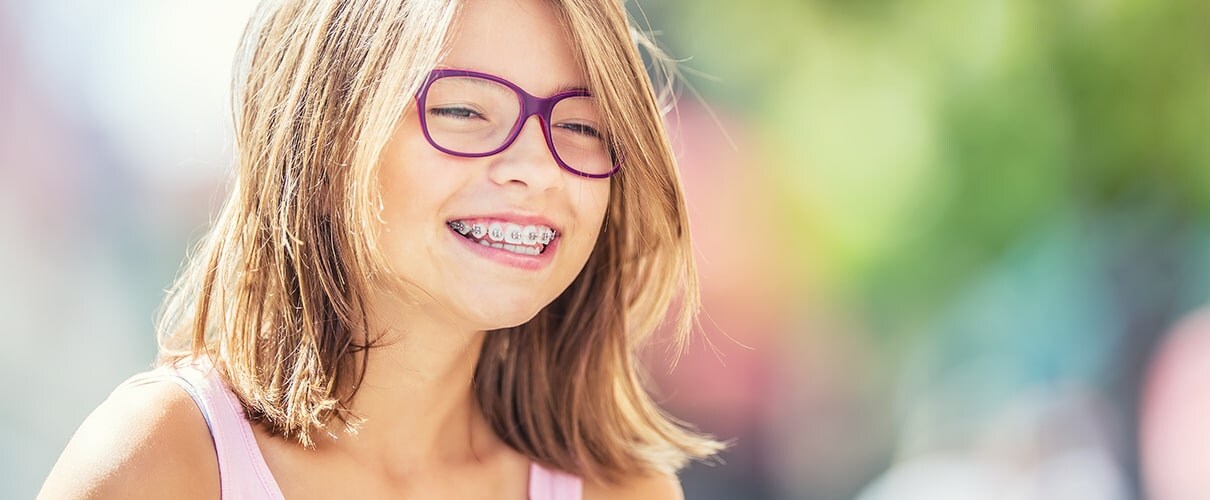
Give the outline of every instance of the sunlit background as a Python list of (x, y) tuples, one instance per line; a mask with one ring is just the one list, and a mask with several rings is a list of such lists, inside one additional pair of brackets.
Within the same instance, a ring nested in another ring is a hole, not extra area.
[[(767, 0), (756, 2), (709, 0), (629, 1), (628, 7), (683, 64), (680, 107), (667, 117), (682, 161), (704, 286), (702, 332), (671, 373), (665, 346), (656, 345), (647, 356), (667, 410), (732, 444), (719, 463), (695, 465), (681, 476), (689, 499), (1062, 499), (1209, 498), (1199, 466), (1210, 453), (1210, 397), (1210, 321), (1203, 309), (1210, 301), (1210, 2), (1167, 0)], [(0, 383), (0, 498), (31, 498), (79, 422), (123, 379), (148, 366), (154, 354), (152, 317), (164, 290), (224, 194), (231, 154), (228, 98), (231, 58), (252, 2), (0, 0)]]

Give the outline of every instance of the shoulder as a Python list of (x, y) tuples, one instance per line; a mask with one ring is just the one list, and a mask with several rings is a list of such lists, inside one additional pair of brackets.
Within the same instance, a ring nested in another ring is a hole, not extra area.
[(1210, 437), (1205, 432), (1205, 423), (1210, 414), (1210, 400), (1202, 396), (1210, 384), (1210, 328), (1210, 310), (1203, 310), (1183, 319), (1160, 345), (1150, 362), (1141, 399), (1139, 425), (1139, 453), (1143, 478), (1147, 486), (1147, 496), (1157, 498), (1195, 497), (1205, 499), (1210, 492), (1210, 480), (1201, 465), (1210, 459)]
[(207, 425), (199, 409), (185, 390), (170, 382), (151, 382), (141, 385), (119, 387), (88, 416), (74, 435), (47, 478), (38, 498), (218, 498), (220, 494), (217, 459)]
[(585, 481), (583, 500), (632, 499), (637, 498), (655, 500), (683, 500), (684, 496), (680, 482), (675, 476), (656, 473), (650, 475), (630, 477), (617, 484), (601, 484)]

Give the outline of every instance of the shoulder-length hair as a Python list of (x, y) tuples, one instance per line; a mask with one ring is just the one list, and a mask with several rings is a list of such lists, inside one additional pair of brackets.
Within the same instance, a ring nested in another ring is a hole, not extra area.
[[(246, 28), (233, 88), (237, 162), (234, 186), (210, 231), (169, 292), (159, 318), (160, 365), (192, 357), (210, 357), (253, 420), (306, 446), (336, 418), (352, 429), (358, 421), (348, 408), (364, 370), (370, 295), (393, 284), (390, 266), (378, 251), (378, 158), (399, 122), (428, 71), (438, 64), (459, 8), (457, 2), (398, 0), (263, 1)], [(668, 60), (631, 26), (617, 0), (550, 0), (575, 48), (625, 163), (614, 177), (606, 220), (591, 257), (568, 289), (526, 324), (487, 333), (476, 370), (473, 390), (489, 422), (504, 441), (533, 460), (599, 481), (615, 481), (625, 475), (675, 471), (691, 459), (712, 456), (722, 445), (690, 430), (661, 411), (645, 391), (635, 352), (678, 301), (677, 342), (685, 342), (698, 308), (697, 281), (682, 190), (656, 95), (636, 45), (646, 46), (654, 61)]]

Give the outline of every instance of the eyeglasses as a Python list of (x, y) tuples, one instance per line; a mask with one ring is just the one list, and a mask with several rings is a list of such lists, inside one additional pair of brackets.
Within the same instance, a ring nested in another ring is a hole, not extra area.
[(450, 69), (436, 69), (431, 72), (417, 96), (420, 124), (428, 142), (439, 151), (461, 157), (484, 157), (501, 153), (514, 142), (529, 117), (535, 115), (539, 117), (548, 147), (557, 163), (566, 171), (588, 178), (609, 178), (621, 167), (621, 157), (615, 151), (605, 130), (596, 100), (587, 90), (573, 89), (544, 98), (533, 96), (514, 84), (498, 76), (466, 70)]

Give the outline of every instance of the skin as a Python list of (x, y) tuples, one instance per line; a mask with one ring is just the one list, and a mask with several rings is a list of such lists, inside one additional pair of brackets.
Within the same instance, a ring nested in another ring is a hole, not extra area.
[(1204, 430), (1210, 415), (1210, 402), (1203, 396), (1210, 379), (1210, 310), (1201, 310), (1187, 317), (1169, 334), (1152, 359), (1144, 390), (1140, 412), (1139, 445), (1142, 476), (1146, 498), (1157, 500), (1175, 500), (1195, 498), (1210, 498), (1210, 476), (1206, 475), (1205, 465), (1210, 458), (1210, 438)]
[[(315, 450), (306, 450), (257, 427), (255, 434), (265, 460), (287, 498), (526, 498), (529, 460), (504, 444), (491, 430), (472, 398), (471, 381), (485, 331), (524, 323), (565, 290), (586, 262), (599, 232), (609, 197), (610, 181), (580, 178), (559, 168), (546, 145), (536, 116), (529, 120), (511, 148), (487, 158), (458, 158), (436, 151), (423, 139), (414, 110), (408, 111), (384, 154), (380, 180), (383, 195), (384, 251), (399, 274), (414, 286), (408, 293), (374, 296), (371, 323), (391, 340), (371, 352), (365, 380), (352, 408), (367, 419), (357, 436), (317, 437)], [(172, 383), (120, 388), (85, 421), (50, 474), (40, 498), (218, 498), (218, 461), (203, 418), (187, 394)], [(585, 86), (571, 47), (559, 29), (554, 13), (539, 0), (472, 0), (460, 18), (445, 66), (475, 70), (502, 76), (538, 96), (548, 95), (565, 86)], [(540, 215), (552, 220), (561, 232), (559, 247), (548, 265), (536, 270), (516, 269), (465, 251), (444, 224), (452, 218), (501, 212)], [(617, 485), (585, 484), (585, 498), (682, 498), (679, 483), (671, 476), (633, 477)]]
[[(531, 117), (509, 149), (487, 158), (466, 158), (447, 155), (433, 148), (423, 136), (415, 111), (406, 113), (403, 122), (387, 150), (380, 177), (383, 188), (384, 249), (398, 272), (417, 288), (410, 293), (417, 303), (407, 308), (383, 308), (400, 313), (381, 318), (406, 331), (422, 316), (434, 327), (466, 334), (525, 323), (563, 292), (584, 266), (599, 233), (610, 193), (610, 181), (579, 177), (559, 168), (547, 146), (537, 117)], [(492, 2), (483, 4), (502, 7), (499, 19), (484, 16), (493, 9), (468, 8), (443, 66), (475, 70), (502, 76), (535, 95), (549, 95), (566, 85), (584, 86), (569, 46), (557, 30), (553, 13), (526, 2)], [(447, 220), (496, 213), (539, 215), (553, 221), (561, 234), (550, 264), (536, 270), (514, 268), (470, 253), (446, 225)]]

